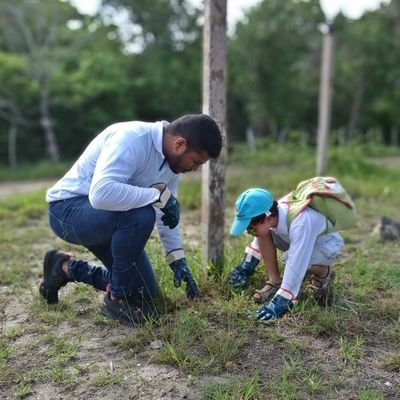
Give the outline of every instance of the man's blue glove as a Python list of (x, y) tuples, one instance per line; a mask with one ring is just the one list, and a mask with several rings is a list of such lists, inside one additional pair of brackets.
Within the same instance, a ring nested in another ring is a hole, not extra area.
[(174, 228), (178, 225), (179, 221), (180, 214), (179, 203), (177, 199), (171, 194), (164, 208), (161, 208), (161, 210), (164, 214), (161, 218), (162, 222), (163, 220), (164, 225), (169, 226), (170, 230)]
[(152, 185), (152, 187), (157, 188), (160, 192), (160, 196), (158, 201), (152, 204), (153, 206), (161, 209), (164, 214), (161, 218), (163, 224), (171, 229), (175, 228), (178, 224), (180, 215), (179, 204), (178, 200), (175, 198), (165, 184), (161, 183)]
[(279, 294), (276, 294), (271, 300), (271, 301), (259, 307), (256, 312), (256, 319), (260, 321), (265, 321), (274, 320), (279, 318), (289, 311), (294, 305), (293, 301), (286, 298)]
[(198, 293), (198, 288), (196, 283), (191, 274), (189, 269), (185, 258), (181, 258), (170, 263), (170, 267), (174, 273), (174, 287), (180, 287), (182, 280), (186, 282), (186, 286), (185, 290), (188, 298), (193, 299)]
[(254, 272), (260, 261), (260, 260), (251, 254), (246, 251), (244, 256), (241, 262), (228, 276), (228, 282), (236, 289), (244, 287), (248, 281), (250, 277)]

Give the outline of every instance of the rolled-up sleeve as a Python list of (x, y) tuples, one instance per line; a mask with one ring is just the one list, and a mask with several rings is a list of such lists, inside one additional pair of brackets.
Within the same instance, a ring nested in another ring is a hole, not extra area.
[(159, 196), (159, 192), (156, 188), (134, 186), (128, 183), (131, 176), (136, 171), (144, 164), (146, 153), (140, 145), (131, 144), (137, 139), (132, 135), (127, 135), (127, 140), (110, 140), (102, 150), (96, 164), (92, 181), (90, 186), (89, 197), (90, 203), (94, 208), (113, 211), (124, 211), (149, 205), (157, 200)]

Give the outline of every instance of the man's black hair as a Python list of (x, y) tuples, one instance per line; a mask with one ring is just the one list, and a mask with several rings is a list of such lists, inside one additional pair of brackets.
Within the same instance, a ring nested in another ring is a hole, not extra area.
[(175, 136), (181, 136), (186, 139), (189, 150), (200, 151), (206, 151), (210, 158), (217, 158), (221, 152), (222, 144), (222, 135), (215, 121), (210, 116), (203, 114), (187, 114), (171, 122), (167, 129), (169, 133)]

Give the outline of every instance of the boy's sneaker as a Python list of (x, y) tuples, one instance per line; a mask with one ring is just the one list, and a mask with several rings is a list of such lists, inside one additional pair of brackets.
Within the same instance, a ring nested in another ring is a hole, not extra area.
[(62, 267), (63, 263), (71, 258), (71, 255), (57, 250), (51, 250), (46, 253), (43, 265), (43, 277), (39, 284), (39, 294), (46, 300), (48, 304), (53, 304), (58, 302), (58, 293), (59, 289), (71, 281), (63, 270)]
[(125, 326), (133, 328), (135, 326), (144, 324), (145, 320), (142, 311), (139, 307), (135, 305), (130, 303), (129, 298), (121, 299), (121, 298), (113, 300), (111, 299), (109, 290), (107, 291), (102, 304), (100, 311), (103, 315), (118, 321)]
[(322, 278), (314, 275), (312, 277), (310, 288), (313, 295), (316, 301), (321, 302), (325, 301), (327, 299), (327, 295), (329, 291), (329, 286), (333, 281), (336, 275), (335, 271), (329, 267), (326, 277)]

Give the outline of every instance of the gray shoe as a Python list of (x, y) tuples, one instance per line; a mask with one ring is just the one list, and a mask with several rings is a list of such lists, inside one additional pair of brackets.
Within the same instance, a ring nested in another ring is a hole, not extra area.
[(121, 298), (113, 300), (111, 299), (110, 292), (107, 292), (103, 299), (103, 303), (99, 311), (104, 315), (112, 319), (119, 321), (123, 325), (132, 328), (139, 325), (143, 325), (145, 322), (145, 317), (143, 314), (142, 310), (131, 302), (129, 297), (122, 299)]

